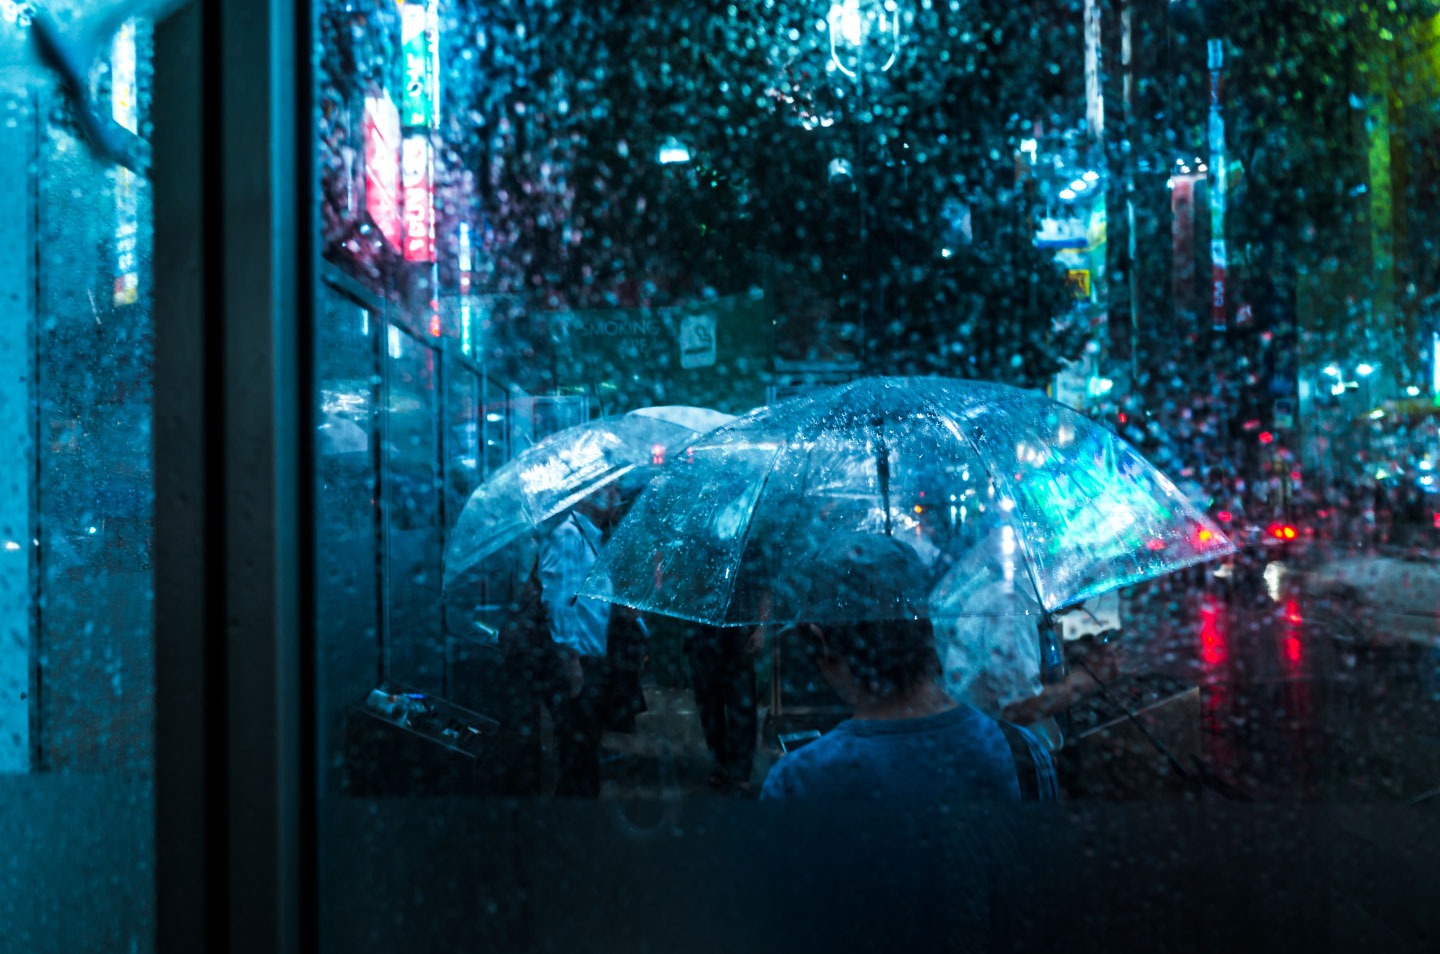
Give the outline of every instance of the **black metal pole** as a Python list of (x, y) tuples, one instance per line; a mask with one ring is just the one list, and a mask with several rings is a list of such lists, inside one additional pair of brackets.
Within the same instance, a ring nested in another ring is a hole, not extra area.
[(868, 246), (869, 242), (867, 215), (868, 195), (866, 183), (868, 168), (863, 118), (865, 105), (865, 84), (863, 63), (857, 63), (856, 74), (856, 96), (854, 114), (856, 167), (853, 171), (853, 177), (856, 184), (858, 212), (858, 242), (855, 258), (856, 265), (858, 354), (860, 370), (863, 375), (868, 369), (868, 339), (866, 313), (869, 264)]
[(891, 508), (889, 451), (885, 440), (883, 428), (883, 418), (875, 417), (872, 422), (876, 429), (877, 447), (877, 477), (884, 507), (885, 531), (887, 536), (893, 536), (893, 518)]

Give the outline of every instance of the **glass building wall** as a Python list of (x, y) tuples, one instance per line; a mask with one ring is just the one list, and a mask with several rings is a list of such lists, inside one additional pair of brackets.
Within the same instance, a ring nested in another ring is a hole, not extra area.
[[(147, 21), (125, 20), (112, 32), (99, 30), (90, 74), (69, 90), (38, 64), (10, 65), (5, 72), (0, 146), (8, 189), (3, 273), (5, 367), (0, 402), (7, 437), (1, 535), (4, 604), (0, 633), (0, 828), (8, 834), (0, 918), (10, 943), (41, 949), (152, 949), (155, 936), (153, 577), (152, 192), (135, 162), (149, 121), (151, 32)], [(29, 31), (28, 15), (9, 8), (0, 19), (0, 29), (12, 53)], [(90, 110), (114, 150), (99, 149), (79, 111)]]

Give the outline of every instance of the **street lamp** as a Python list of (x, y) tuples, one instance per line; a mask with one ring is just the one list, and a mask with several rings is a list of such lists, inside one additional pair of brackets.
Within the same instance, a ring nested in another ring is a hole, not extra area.
[[(837, 69), (852, 79), (860, 81), (867, 68), (865, 63), (867, 51), (872, 42), (879, 48), (879, 55), (885, 58), (877, 71), (886, 72), (897, 63), (901, 43), (899, 6), (896, 0), (838, 0), (831, 4), (827, 19), (832, 62)], [(852, 59), (852, 66), (846, 66), (846, 59)]]
[(1378, 365), (1373, 365), (1366, 362), (1362, 362), (1355, 367), (1356, 375), (1364, 382), (1365, 405), (1368, 410), (1372, 405), (1369, 379), (1378, 369)]
[[(831, 62), (835, 70), (855, 83), (854, 109), (856, 144), (855, 165), (851, 174), (857, 192), (859, 250), (868, 262), (868, 228), (866, 218), (866, 182), (868, 170), (864, 127), (866, 100), (867, 73), (887, 73), (898, 61), (902, 42), (900, 6), (897, 0), (835, 0), (830, 6), (826, 22), (829, 36)], [(863, 265), (857, 272), (858, 284), (857, 313), (859, 356), (862, 369), (866, 366), (868, 355), (866, 324), (866, 285)]]

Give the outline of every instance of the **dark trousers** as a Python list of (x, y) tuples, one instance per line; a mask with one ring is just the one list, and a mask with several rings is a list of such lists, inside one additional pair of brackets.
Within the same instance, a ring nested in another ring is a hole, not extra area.
[(706, 633), (691, 639), (688, 644), (695, 697), (706, 742), (721, 769), (731, 780), (741, 782), (748, 780), (752, 770), (757, 734), (756, 674), (754, 660), (744, 652), (743, 643), (749, 633), (737, 628)]
[(608, 713), (608, 702), (611, 692), (606, 659), (580, 656), (584, 683), (579, 694), (572, 697), (559, 653), (551, 654), (551, 670), (546, 681), (546, 701), (553, 720), (558, 768), (558, 777), (555, 795), (565, 797), (596, 798), (600, 791), (599, 749)]

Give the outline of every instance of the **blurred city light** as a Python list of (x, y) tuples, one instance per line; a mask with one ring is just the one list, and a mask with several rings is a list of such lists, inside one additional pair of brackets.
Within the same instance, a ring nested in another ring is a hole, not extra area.
[(657, 156), (659, 164), (670, 164), (689, 163), (691, 156), (688, 147), (673, 136), (669, 136), (659, 147)]
[(1376, 371), (1376, 366), (1366, 363), (1361, 363), (1356, 366), (1356, 374), (1363, 377), (1369, 376)]

